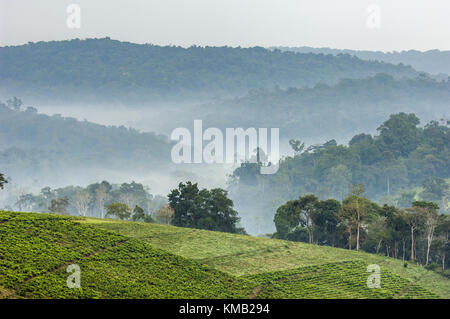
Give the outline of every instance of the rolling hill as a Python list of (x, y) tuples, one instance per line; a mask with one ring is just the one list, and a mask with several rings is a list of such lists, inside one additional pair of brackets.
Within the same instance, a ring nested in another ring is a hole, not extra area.
[(362, 60), (348, 55), (336, 56), (273, 51), (260, 47), (245, 48), (237, 47), (205, 47), (193, 46), (188, 48), (129, 43), (104, 38), (94, 39), (30, 43), (25, 45), (0, 47), (0, 74), (1, 94), (8, 96), (15, 95), (27, 98), (34, 97), (33, 101), (41, 99), (69, 101), (102, 101), (130, 103), (157, 99), (194, 97), (198, 99), (220, 95), (231, 96), (244, 93), (253, 88), (271, 88), (277, 85), (284, 87), (297, 87), (312, 86), (320, 82), (332, 84), (343, 78), (362, 78), (381, 73), (389, 74), (397, 78), (417, 76), (418, 72), (408, 66)]
[(170, 159), (170, 149), (172, 145), (167, 136), (146, 132), (141, 132), (132, 128), (102, 125), (86, 121), (81, 121), (68, 117), (63, 117), (57, 114), (52, 116), (38, 113), (34, 108), (12, 109), (0, 104), (0, 165), (5, 173), (17, 180), (31, 184), (35, 180), (52, 185), (66, 182), (68, 175), (77, 176), (100, 175), (111, 176), (127, 167), (144, 170), (166, 167)]
[[(383, 275), (396, 277), (400, 281), (406, 280), (413, 290), (417, 286), (446, 298), (450, 298), (450, 281), (420, 266), (408, 263), (406, 268), (401, 260), (378, 255), (325, 246), (311, 245), (303, 243), (240, 235), (154, 224), (136, 223), (88, 218), (81, 222), (93, 225), (144, 241), (155, 247), (160, 248), (184, 257), (196, 260), (230, 274), (243, 278), (253, 279), (276, 273), (289, 277), (298, 272), (307, 269), (322, 269), (337, 264), (343, 267), (342, 274), (343, 278), (352, 271), (345, 265), (349, 263), (355, 263), (356, 267), (363, 271), (358, 273), (359, 278), (364, 277), (364, 286), (367, 278), (366, 267), (370, 264), (378, 264), (382, 269), (382, 283)], [(297, 292), (293, 292), (289, 296), (293, 298)], [(358, 280), (351, 275), (352, 280)], [(363, 294), (358, 297), (363, 298)]]
[[(406, 269), (401, 261), (370, 254), (340, 249), (247, 236), (152, 224), (28, 213), (0, 212), (0, 295), (4, 298), (335, 298), (450, 298), (450, 284), (448, 280), (411, 263)], [(75, 263), (81, 267), (82, 289), (69, 289), (66, 285), (67, 276), (66, 267)], [(368, 265), (375, 263), (381, 267), (381, 289), (371, 289), (366, 286)]]
[[(0, 212), (0, 297), (7, 298), (187, 298), (241, 298), (250, 294), (250, 288), (246, 282), (202, 264), (155, 248), (143, 242), (125, 237), (121, 235), (77, 223), (70, 218), (45, 214)], [(66, 282), (68, 275), (66, 269), (69, 264), (76, 264), (81, 267), (82, 289), (68, 289)]]

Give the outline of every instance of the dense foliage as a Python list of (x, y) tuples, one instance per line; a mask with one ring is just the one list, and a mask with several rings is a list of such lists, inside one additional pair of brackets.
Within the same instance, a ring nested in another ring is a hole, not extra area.
[[(334, 198), (341, 201), (349, 192), (349, 185), (363, 184), (365, 188), (365, 196), (371, 200), (407, 208), (416, 200), (432, 201), (439, 205), (441, 211), (448, 211), (450, 195), (449, 184), (445, 179), (450, 178), (450, 123), (433, 121), (419, 128), (419, 119), (413, 114), (400, 113), (391, 115), (378, 129), (379, 135), (361, 134), (355, 135), (347, 145), (338, 145), (334, 139), (322, 145), (313, 145), (301, 149), (294, 154), (281, 160), (279, 171), (273, 175), (260, 175), (257, 164), (244, 165), (234, 171), (230, 195), (245, 222), (247, 214), (258, 215), (265, 222), (273, 220), (273, 213), (281, 204), (302, 194), (314, 194), (321, 199)], [(256, 204), (252, 207), (246, 206), (251, 202)], [(294, 148), (301, 144), (292, 142)]]
[(199, 190), (197, 183), (194, 184), (189, 182), (179, 184), (178, 189), (174, 189), (168, 196), (170, 206), (175, 210), (171, 224), (177, 226), (195, 228), (219, 231), (235, 233), (242, 233), (245, 231), (236, 225), (239, 221), (238, 213), (233, 208), (233, 202), (227, 196), (227, 191), (217, 188), (209, 190), (205, 189)]
[(348, 247), (348, 249), (364, 250), (373, 253), (382, 253), (388, 256), (405, 260), (418, 261), (426, 265), (434, 262), (441, 265), (441, 269), (449, 276), (447, 269), (450, 261), (446, 258), (450, 252), (450, 219), (448, 214), (438, 215), (439, 208), (435, 203), (423, 201), (415, 201), (410, 208), (402, 209), (386, 205), (381, 207), (362, 196), (363, 190), (359, 185), (340, 203), (332, 198), (322, 202), (315, 195), (305, 195), (296, 200), (291, 200), (279, 207), (273, 219), (277, 230), (273, 237), (277, 238), (340, 247)]
[(243, 93), (252, 88), (271, 87), (277, 84), (283, 87), (297, 87), (310, 86), (320, 83), (334, 83), (343, 78), (362, 78), (382, 72), (398, 77), (413, 77), (418, 73), (410, 67), (377, 62), (364, 61), (349, 55), (334, 56), (272, 51), (259, 47), (248, 48), (214, 47), (204, 47), (194, 46), (187, 48), (122, 42), (106, 38), (100, 39), (42, 42), (0, 48), (0, 83), (6, 89), (19, 91), (25, 95), (58, 97), (67, 100), (75, 97), (79, 100), (94, 99), (103, 99), (126, 102), (150, 97), (155, 98), (170, 96), (213, 96), (217, 94)]

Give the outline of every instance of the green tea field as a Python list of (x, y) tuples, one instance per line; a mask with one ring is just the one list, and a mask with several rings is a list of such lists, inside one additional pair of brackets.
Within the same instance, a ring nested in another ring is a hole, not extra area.
[[(84, 218), (65, 217), (56, 215), (31, 213), (0, 212), (0, 298), (359, 298), (450, 298), (450, 281), (411, 262), (406, 269), (401, 261), (376, 255), (327, 247), (247, 236), (153, 224)], [(366, 269), (369, 264), (378, 264), (381, 269), (381, 288), (367, 288), (367, 279), (370, 274)], [(66, 268), (72, 264), (79, 265), (81, 273), (81, 288), (68, 288), (66, 281), (69, 275)]]
[[(97, 228), (77, 223), (70, 218), (41, 214), (0, 212), (0, 296), (4, 298), (176, 298), (242, 298), (250, 293), (251, 287), (245, 285), (244, 281), (197, 262), (155, 248), (143, 242)], [(81, 289), (69, 289), (66, 282), (68, 275), (66, 269), (69, 264), (78, 264), (81, 269)]]

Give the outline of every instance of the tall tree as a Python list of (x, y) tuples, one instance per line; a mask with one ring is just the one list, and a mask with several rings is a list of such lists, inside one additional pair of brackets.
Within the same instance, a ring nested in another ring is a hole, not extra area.
[(109, 190), (107, 186), (103, 182), (99, 187), (95, 189), (95, 200), (97, 208), (100, 213), (100, 217), (103, 218), (105, 217), (105, 205), (106, 201), (111, 197), (108, 193)]
[(368, 215), (371, 208), (371, 203), (368, 199), (361, 196), (364, 191), (363, 184), (353, 185), (351, 194), (346, 198), (344, 199), (343, 204), (341, 208), (341, 215), (346, 219), (351, 219), (347, 223), (355, 226), (356, 234), (356, 250), (359, 251), (360, 249), (360, 232), (363, 220)]
[(402, 247), (402, 260), (405, 260), (406, 256), (406, 244), (409, 237), (409, 231), (410, 231), (407, 219), (407, 216), (404, 210), (399, 209), (395, 207), (389, 207), (386, 213), (386, 206), (384, 206), (383, 209), (385, 212), (384, 214), (387, 218), (387, 229), (391, 232), (391, 236), (396, 242), (397, 240), (401, 241)]
[(414, 261), (416, 256), (415, 239), (415, 235), (417, 230), (421, 224), (423, 219), (422, 211), (423, 210), (412, 207), (413, 208), (408, 208), (405, 210), (406, 214), (406, 220), (408, 224), (410, 229), (411, 247), (411, 255), (410, 257), (411, 261)]
[(435, 229), (438, 223), (439, 217), (438, 213), (439, 207), (438, 205), (432, 202), (420, 201), (415, 201), (413, 204), (413, 208), (419, 212), (423, 216), (424, 220), (424, 226), (427, 239), (426, 264), (428, 266), (430, 251), (434, 235)]
[(444, 272), (446, 265), (446, 256), (447, 254), (450, 250), (450, 243), (449, 239), (450, 231), (450, 216), (443, 214), (439, 216), (439, 222), (436, 228), (438, 245), (441, 258), (442, 269)]
[(82, 190), (76, 194), (74, 201), (74, 204), (77, 209), (79, 215), (82, 216), (86, 216), (89, 209), (89, 206), (92, 200), (92, 195), (86, 190)]
[(313, 225), (314, 216), (317, 214), (319, 201), (315, 195), (305, 195), (300, 197), (298, 201), (298, 205), (300, 212), (299, 219), (300, 217), (300, 225), (307, 228), (308, 235), (310, 244), (313, 243), (313, 231), (314, 223)]

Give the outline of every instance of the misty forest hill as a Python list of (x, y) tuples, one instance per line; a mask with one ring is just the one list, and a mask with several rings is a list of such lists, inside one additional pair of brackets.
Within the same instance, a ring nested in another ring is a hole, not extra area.
[(64, 174), (70, 174), (73, 170), (80, 169), (86, 174), (91, 170), (101, 170), (105, 168), (119, 171), (126, 167), (132, 167), (136, 170), (148, 168), (158, 168), (165, 164), (170, 157), (170, 151), (171, 145), (167, 137), (150, 133), (143, 133), (131, 128), (109, 126), (109, 127), (85, 121), (79, 121), (73, 118), (66, 118), (56, 114), (52, 116), (37, 113), (36, 109), (32, 107), (11, 109), (2, 103), (0, 107), (0, 165), (3, 171), (16, 179), (31, 182), (34, 178), (47, 180), (59, 177), (64, 178)]
[(310, 87), (318, 83), (335, 84), (342, 78), (363, 78), (380, 73), (385, 73), (397, 78), (418, 76), (418, 72), (409, 66), (392, 64), (375, 61), (364, 61), (354, 56), (346, 55), (335, 56), (276, 51), (272, 51), (261, 47), (244, 48), (238, 47), (205, 47), (193, 46), (188, 48), (121, 42), (106, 38), (100, 39), (41, 42), (0, 48), (0, 84), (4, 94), (45, 99), (57, 98), (66, 102), (72, 99), (82, 101), (99, 99), (116, 102), (144, 101), (149, 99), (164, 98), (231, 96), (244, 93), (253, 88), (272, 88), (277, 85), (283, 88), (294, 87)]
[[(366, 79), (344, 79), (334, 86), (318, 85), (312, 88), (293, 88), (285, 90), (278, 89), (272, 90), (264, 89), (254, 90), (242, 97), (217, 101), (205, 104), (197, 110), (197, 116), (202, 115), (205, 125), (212, 127), (279, 127), (281, 138), (299, 138), (304, 141), (318, 143), (333, 139), (347, 143), (356, 133), (373, 133), (379, 123), (385, 120), (390, 114), (400, 112), (415, 113), (424, 122), (450, 117), (450, 81), (436, 81), (426, 76), (420, 76), (414, 79), (397, 80), (387, 74), (380, 74)], [(245, 117), (241, 115), (245, 109)]]
[(303, 46), (304, 47), (275, 47), (271, 49), (278, 49), (282, 51), (288, 51), (302, 53), (329, 54), (335, 55), (344, 54), (355, 56), (363, 60), (382, 61), (387, 63), (398, 64), (400, 63), (411, 66), (418, 71), (422, 71), (437, 75), (440, 74), (445, 74), (450, 75), (450, 51), (430, 50), (424, 52), (415, 50), (387, 52), (375, 51), (342, 49), (322, 48), (315, 48)]
[[(125, 169), (154, 171), (160, 165), (169, 164), (171, 144), (167, 137), (175, 127), (184, 127), (192, 129), (194, 119), (203, 119), (203, 128), (212, 127), (224, 128), (231, 127), (280, 128), (280, 148), (283, 153), (290, 149), (288, 139), (296, 138), (308, 144), (323, 143), (332, 139), (345, 144), (354, 136), (361, 133), (376, 134), (376, 128), (392, 114), (400, 112), (416, 114), (423, 125), (433, 120), (450, 119), (450, 82), (433, 80), (425, 76), (409, 79), (397, 80), (387, 74), (379, 74), (365, 79), (344, 79), (334, 86), (318, 85), (312, 88), (270, 89), (253, 90), (243, 97), (219, 100), (193, 106), (181, 107), (154, 116), (148, 111), (150, 118), (148, 131), (152, 132), (150, 120), (165, 127), (166, 137), (122, 127), (110, 127), (63, 117), (57, 115), (49, 116), (37, 113), (35, 108), (22, 107), (18, 111), (13, 107), (0, 106), (0, 163), (8, 175), (31, 181), (35, 179), (52, 183), (48, 177), (66, 175), (75, 168), (85, 169), (83, 175), (89, 174), (87, 169), (106, 169), (123, 174)], [(109, 175), (101, 178), (111, 179)], [(77, 179), (77, 183), (85, 181)]]

